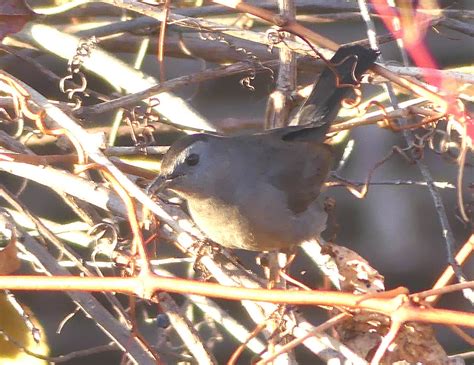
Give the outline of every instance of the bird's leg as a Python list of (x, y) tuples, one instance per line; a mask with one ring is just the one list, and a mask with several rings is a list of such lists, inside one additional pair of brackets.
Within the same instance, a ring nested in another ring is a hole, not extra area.
[(335, 199), (331, 197), (327, 197), (324, 202), (324, 209), (328, 216), (326, 224), (326, 228), (321, 234), (323, 239), (328, 242), (334, 242), (336, 238), (338, 232), (340, 228), (340, 226), (337, 222), (335, 211), (336, 203)]
[(202, 276), (204, 280), (208, 279), (212, 276), (206, 268), (202, 263), (202, 258), (206, 256), (214, 257), (216, 253), (218, 253), (222, 250), (221, 246), (214, 242), (209, 240), (200, 241), (200, 240), (192, 244), (192, 249), (195, 253), (195, 261), (193, 265), (193, 270), (198, 273)]

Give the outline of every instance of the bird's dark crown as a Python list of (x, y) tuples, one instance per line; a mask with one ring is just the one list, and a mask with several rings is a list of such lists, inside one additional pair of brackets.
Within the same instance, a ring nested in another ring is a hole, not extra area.
[(166, 153), (162, 161), (161, 166), (161, 173), (168, 173), (172, 171), (181, 153), (185, 150), (190, 146), (199, 141), (205, 142), (209, 140), (209, 135), (203, 134), (196, 134), (192, 135), (189, 135), (182, 138), (175, 142)]

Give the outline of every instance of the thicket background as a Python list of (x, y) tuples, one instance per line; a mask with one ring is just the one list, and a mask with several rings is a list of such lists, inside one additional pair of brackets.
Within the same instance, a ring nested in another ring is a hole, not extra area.
[[(386, 289), (404, 286), (415, 292), (430, 288), (447, 265), (446, 246), (433, 200), (426, 186), (371, 186), (368, 196), (360, 200), (341, 187), (328, 188), (323, 195), (335, 198), (337, 219), (340, 227), (336, 242), (357, 252), (384, 276)], [(175, 92), (220, 131), (234, 125), (233, 131), (241, 132), (239, 125), (255, 130), (262, 128), (269, 94), (274, 90), (278, 69), (274, 68), (274, 78), (267, 72), (258, 72), (250, 90), (239, 82), (250, 72), (211, 80), (179, 88)], [(164, 44), (165, 79), (169, 79), (249, 58), (234, 49), (241, 46), (262, 61), (278, 57), (276, 50), (269, 52), (264, 46), (223, 35), (227, 42), (199, 38), (199, 32), (174, 25), (168, 27)], [(59, 323), (76, 308), (74, 304), (65, 294), (48, 292), (30, 293), (17, 293), (18, 300), (29, 307), (43, 328), (51, 354), (57, 355), (94, 347), (109, 341), (92, 319), (79, 312), (67, 322), (59, 335), (55, 333)], [(69, 10), (60, 9), (69, 1), (27, 0), (33, 10), (62, 10), (53, 14), (32, 19), (31, 24), (45, 24), (67, 34), (136, 17), (136, 13), (99, 2), (90, 1)], [(340, 175), (355, 181), (364, 181), (374, 164), (390, 152), (394, 144), (405, 148), (406, 142), (401, 134), (371, 125), (353, 129), (347, 139), (354, 139), (354, 149)], [(472, 74), (472, 62), (474, 58), (474, 35), (456, 31), (440, 24), (428, 28), (423, 40), (439, 67), (444, 69), (464, 66), (463, 72)], [(160, 79), (160, 67), (156, 56), (159, 33), (159, 25), (108, 39), (100, 39), (98, 46), (131, 65), (136, 60), (140, 42), (146, 39), (150, 41), (140, 69), (146, 74)], [(29, 181), (20, 198), (35, 215), (63, 224), (77, 220), (77, 216), (48, 188)], [(51, 99), (68, 101), (54, 80), (45, 78), (37, 69), (4, 51), (0, 56), (0, 67)], [(3, 44), (12, 46), (16, 52), (25, 52), (35, 60), (60, 77), (67, 75), (68, 60), (59, 57), (28, 38), (29, 25), (3, 38)], [(341, 45), (367, 38), (366, 24), (360, 19), (322, 22), (303, 19), (301, 23)], [(169, 335), (177, 345), (178, 341), (170, 328), (163, 330), (157, 322), (162, 319), (156, 306), (139, 301), (135, 316), (148, 340), (155, 346), (159, 337)], [(418, 169), (399, 156), (395, 156), (375, 172), (374, 181), (399, 180), (423, 180)], [(458, 248), (470, 237), (471, 227), (458, 218), (456, 188), (439, 189)], [(425, 148), (423, 159), (436, 181), (447, 182), (455, 185), (459, 167), (455, 161)], [(224, 338), (216, 338), (212, 350), (219, 363), (224, 363), (239, 344), (212, 324), (207, 323), (202, 326), (202, 336), (208, 340), (219, 333)], [(314, 288), (322, 286), (322, 277), (306, 257), (299, 253), (290, 272), (295, 278)], [(444, 326), (435, 326), (437, 339), (449, 355), (473, 349)], [(217, 22), (243, 24), (256, 31), (267, 31), (269, 24), (229, 12), (209, 17), (205, 11), (198, 16)], [(312, 9), (297, 10), (297, 15), (345, 14), (344, 3), (357, 6), (357, 2), (322, 2), (314, 0)], [(33, 138), (19, 140), (38, 154), (64, 154), (53, 139)], [(472, 1), (430, 1), (431, 5), (444, 9), (466, 11), (464, 21), (472, 28), (474, 5)], [(119, 350), (71, 360), (66, 364), (87, 364), (119, 363), (123, 356)], [(156, 144), (166, 146), (184, 132), (166, 124), (153, 130)], [(458, 293), (445, 295), (437, 306), (472, 312), (472, 306)], [(116, 111), (83, 119), (81, 123), (84, 128), (100, 127), (107, 130), (116, 116)], [(393, 41), (379, 45), (386, 63), (403, 65), (397, 43)], [(254, 325), (246, 317), (239, 304), (218, 300), (219, 304), (251, 330)], [(83, 70), (90, 89), (110, 95), (114, 90), (98, 76)], [(311, 84), (318, 75), (310, 66), (298, 69), (297, 85), (304, 86)], [(466, 202), (473, 198), (468, 186), (473, 183), (472, 158), (468, 153), (464, 179)], [(255, 263), (255, 253), (235, 252), (245, 265), (263, 277), (262, 269)], [(21, 180), (3, 172), (0, 176), (1, 182), (14, 191), (21, 185)], [(206, 2), (172, 1), (170, 10), (211, 5)], [(158, 258), (182, 256), (172, 245), (161, 243)], [(180, 263), (170, 267), (179, 275), (195, 275), (190, 268), (193, 263)], [(316, 324), (324, 320), (324, 312), (303, 308), (302, 312)], [(306, 350), (297, 350), (297, 360), (301, 363), (315, 362), (315, 356)], [(126, 126), (116, 145), (134, 145)], [(186, 55), (178, 46), (179, 36), (188, 39), (192, 52)], [(364, 85), (364, 98), (381, 92), (381, 86)], [(90, 259), (93, 243), (87, 248), (72, 247), (86, 260)], [(0, 123), (0, 128), (11, 134), (14, 130), (12, 123), (4, 118)], [(374, 18), (378, 35), (388, 34), (379, 19)], [(80, 95), (84, 106), (95, 104), (99, 100)], [(466, 278), (472, 277), (474, 270), (472, 263), (463, 267)], [(472, 84), (462, 90), (472, 102)], [(31, 264), (23, 262), (21, 272), (32, 272)], [(251, 356), (247, 351), (241, 358), (242, 363), (249, 363)], [(172, 364), (178, 360), (166, 353), (164, 358)], [(178, 353), (182, 348), (166, 347), (168, 351)], [(194, 323), (205, 319), (198, 311)], [(125, 306), (128, 302), (127, 296), (118, 296)], [(177, 301), (183, 305), (183, 297), (176, 296)], [(101, 302), (108, 306), (102, 296), (97, 295)], [(260, 6), (271, 2), (252, 2)], [(159, 160), (154, 156), (147, 156), (148, 160)], [(466, 101), (467, 110), (472, 109), (470, 103)], [(53, 43), (59, 41), (52, 38), (46, 41)]]

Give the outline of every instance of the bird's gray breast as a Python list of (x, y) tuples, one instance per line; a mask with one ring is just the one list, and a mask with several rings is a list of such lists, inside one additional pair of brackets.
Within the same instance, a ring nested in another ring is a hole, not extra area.
[(317, 201), (310, 205), (306, 211), (296, 214), (288, 208), (284, 194), (273, 186), (254, 186), (252, 190), (237, 191), (234, 199), (227, 201), (214, 197), (199, 199), (194, 199), (187, 202), (192, 217), (196, 224), (214, 241), (226, 247), (258, 251), (288, 248), (320, 234), (325, 228), (327, 216)]

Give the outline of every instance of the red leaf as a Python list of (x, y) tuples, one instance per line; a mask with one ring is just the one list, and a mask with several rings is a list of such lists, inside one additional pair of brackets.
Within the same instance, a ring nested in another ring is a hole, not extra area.
[(467, 118), (466, 122), (467, 124), (466, 133), (468, 137), (469, 137), (471, 141), (471, 145), (474, 145), (474, 119), (468, 118)]
[(0, 41), (9, 34), (15, 33), (21, 30), (26, 23), (34, 18), (35, 14), (29, 7), (25, 2), (25, 0), (0, 0)]

